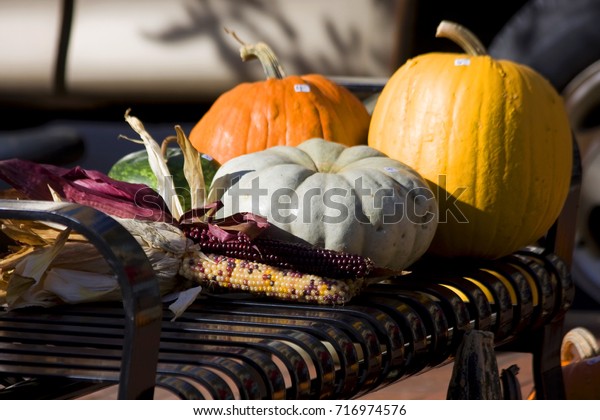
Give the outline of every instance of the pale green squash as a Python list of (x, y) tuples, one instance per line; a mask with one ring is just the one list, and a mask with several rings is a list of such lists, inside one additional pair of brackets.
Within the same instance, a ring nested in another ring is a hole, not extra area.
[(426, 252), (437, 228), (437, 203), (425, 180), (415, 171), (406, 165), (368, 146), (348, 146), (316, 138), (304, 142), (297, 146), (278, 146), (232, 159), (223, 164), (214, 177), (209, 200), (221, 199), (224, 205), (221, 215), (228, 215), (240, 212), (251, 212), (266, 217), (273, 226), (269, 234), (279, 239), (308, 243), (316, 246), (370, 257), (377, 266), (403, 271)]

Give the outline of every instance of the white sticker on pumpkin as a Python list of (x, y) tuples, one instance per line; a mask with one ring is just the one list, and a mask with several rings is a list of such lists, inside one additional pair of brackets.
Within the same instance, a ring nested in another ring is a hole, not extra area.
[(213, 159), (213, 157), (206, 154), (202, 154), (202, 158), (207, 159), (205, 160), (212, 161)]
[(470, 59), (468, 58), (457, 58), (456, 60), (455, 58), (454, 65), (457, 66), (466, 66), (470, 65)]
[(295, 84), (294, 87), (295, 92), (310, 92), (310, 86), (307, 84)]
[(384, 167), (383, 170), (389, 173), (393, 173), (398, 172), (398, 169), (393, 167)]

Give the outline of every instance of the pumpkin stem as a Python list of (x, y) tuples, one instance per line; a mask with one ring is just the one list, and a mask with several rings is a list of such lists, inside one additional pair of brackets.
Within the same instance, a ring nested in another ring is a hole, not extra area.
[(487, 55), (486, 49), (479, 39), (468, 29), (454, 22), (444, 20), (437, 26), (436, 37), (442, 37), (450, 39), (461, 47), (464, 51), (470, 55)]
[(240, 55), (243, 61), (257, 58), (260, 62), (263, 68), (263, 70), (267, 79), (273, 78), (282, 79), (286, 76), (285, 72), (273, 50), (266, 44), (262, 42), (255, 44), (248, 44), (241, 40), (235, 32), (225, 28), (225, 31), (233, 37), (236, 41), (242, 45), (240, 49)]

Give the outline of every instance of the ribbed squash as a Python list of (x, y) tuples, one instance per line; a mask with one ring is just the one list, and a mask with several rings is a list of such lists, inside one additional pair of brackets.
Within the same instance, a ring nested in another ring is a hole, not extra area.
[(240, 50), (242, 59), (259, 58), (268, 79), (262, 81), (239, 84), (219, 97), (191, 130), (189, 139), (196, 149), (213, 157), (221, 164), (236, 156), (259, 151), (277, 145), (295, 146), (310, 138), (317, 137), (351, 146), (366, 143), (370, 117), (364, 105), (349, 90), (318, 74), (286, 76), (282, 68), (271, 49), (264, 42), (253, 45), (243, 45)]
[(514, 62), (497, 60), (485, 54), (485, 50), (474, 35), (464, 28), (449, 22), (442, 22), (438, 29), (438, 35), (453, 39), (466, 50), (466, 54), (442, 53), (427, 53), (409, 60), (394, 73), (385, 86), (374, 108), (369, 134), (369, 145), (411, 166), (425, 178), (438, 199), (440, 214), (439, 226), (429, 251), (444, 256), (501, 257), (534, 242), (544, 235), (558, 217), (568, 194), (572, 164), (572, 137), (568, 117), (561, 97), (546, 79), (532, 69)]
[(437, 203), (425, 180), (409, 166), (365, 145), (350, 147), (315, 137), (295, 147), (279, 146), (234, 158), (222, 165), (215, 175), (208, 201), (222, 200), (224, 217), (241, 212), (250, 212), (265, 217), (270, 223), (268, 234), (274, 239), (307, 244), (321, 248), (350, 253), (370, 258), (376, 266), (399, 271), (409, 266), (425, 253), (433, 237), (437, 224)]

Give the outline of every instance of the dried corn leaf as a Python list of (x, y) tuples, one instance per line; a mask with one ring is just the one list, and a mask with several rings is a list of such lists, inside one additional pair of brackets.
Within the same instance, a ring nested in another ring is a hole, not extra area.
[(38, 282), (46, 272), (56, 256), (61, 250), (67, 240), (72, 229), (66, 229), (60, 233), (56, 240), (52, 245), (41, 248), (40, 250), (29, 255), (29, 257), (22, 260), (15, 266), (15, 272), (24, 277), (31, 278)]
[(190, 189), (191, 207), (193, 209), (199, 208), (204, 205), (206, 198), (207, 191), (202, 168), (202, 160), (198, 151), (193, 146), (183, 131), (181, 127), (177, 125), (175, 127), (177, 138), (177, 142), (181, 150), (184, 157), (184, 175), (188, 183)]
[(153, 173), (157, 179), (157, 191), (166, 203), (172, 215), (177, 219), (183, 214), (183, 208), (175, 189), (173, 178), (167, 166), (167, 163), (162, 154), (160, 146), (146, 130), (143, 124), (138, 118), (131, 116), (129, 108), (125, 114), (125, 119), (134, 131), (139, 134), (147, 151), (149, 164)]
[(61, 268), (74, 270), (91, 273), (102, 274), (112, 274), (113, 270), (104, 257), (95, 246), (88, 242), (72, 242), (69, 240), (63, 247), (61, 251), (55, 258), (52, 264), (52, 268)]
[[(0, 221), (0, 228), (4, 234), (13, 240), (22, 244), (33, 245), (44, 245), (54, 242), (58, 236), (65, 228), (65, 226), (50, 222), (38, 221), (5, 219)], [(72, 231), (69, 237), (69, 241), (86, 241), (84, 236)]]
[[(2, 278), (6, 278), (22, 260), (29, 258), (29, 255), (39, 250), (43, 246), (50, 245), (56, 241), (59, 235), (65, 231), (65, 227), (58, 224), (35, 221), (18, 221), (9, 219), (0, 221), (0, 228), (5, 235), (16, 243), (7, 247), (8, 253), (2, 256), (0, 263), (0, 271), (2, 274)], [(73, 248), (73, 244), (84, 244), (85, 238), (81, 235), (71, 231), (67, 234), (68, 240), (62, 245), (65, 247), (59, 254), (64, 253)], [(81, 252), (81, 248), (74, 252), (66, 255), (66, 258), (76, 258), (77, 261), (81, 261), (85, 254)]]
[(174, 302), (169, 305), (169, 309), (175, 316), (170, 320), (173, 321), (184, 313), (187, 308), (194, 302), (202, 290), (202, 286), (195, 286), (176, 293), (170, 296), (175, 299)]
[(116, 276), (109, 274), (97, 273), (86, 271), (82, 271), (66, 268), (61, 268), (55, 267), (48, 271), (44, 283), (44, 289), (57, 297), (63, 302), (71, 304), (88, 302), (109, 301), (120, 301), (122, 296)]
[[(70, 304), (97, 301), (120, 301), (122, 297), (117, 278), (107, 261), (94, 245), (84, 240), (69, 229), (45, 226), (44, 224), (35, 222), (21, 224), (8, 222), (4, 225), (10, 226), (12, 237), (28, 241), (35, 245), (25, 244), (12, 246), (9, 254), (0, 262), (0, 301), (10, 309), (32, 306), (47, 307), (66, 303)], [(179, 228), (165, 222), (151, 222), (132, 219), (120, 219), (115, 217), (131, 234), (141, 246), (149, 260), (156, 275), (161, 295), (173, 294), (175, 301), (170, 307), (177, 318), (192, 303), (202, 288), (189, 287), (189, 283), (178, 275), (183, 256), (192, 243)]]
[(17, 273), (12, 273), (10, 280), (8, 283), (6, 291), (6, 301), (8, 305), (8, 309), (12, 309), (29, 306), (38, 306), (47, 307), (56, 305), (56, 301), (50, 293), (45, 293), (42, 289), (36, 288), (37, 281), (31, 278), (25, 277)]
[(191, 240), (189, 240), (179, 228), (170, 224), (162, 222), (150, 222), (133, 219), (128, 219), (114, 218), (127, 229), (142, 246), (159, 249), (166, 253), (171, 253), (178, 256), (182, 255), (191, 244)]
[(202, 287), (185, 279), (178, 275), (183, 258), (190, 248), (194, 246), (192, 241), (185, 236), (182, 230), (170, 224), (158, 222), (147, 222), (130, 219), (118, 219), (139, 242), (147, 255), (159, 280), (160, 293), (168, 301), (173, 300), (168, 309), (174, 314), (173, 320), (180, 316), (193, 302), (201, 291)]
[(14, 272), (8, 287), (6, 300), (10, 309), (15, 309), (32, 306), (48, 307), (66, 303), (71, 304), (87, 302), (110, 301), (120, 300), (121, 294), (117, 280), (114, 275), (80, 271), (71, 269), (50, 268), (39, 282)]
[(25, 246), (3, 260), (1, 269), (2, 277), (0, 288), (6, 293), (4, 302), (8, 304), (9, 309), (14, 309), (26, 306), (51, 306), (61, 303), (75, 303), (120, 298), (121, 294), (118, 285), (117, 279), (108, 263), (91, 243), (66, 241), (49, 263), (48, 269), (38, 278), (23, 275), (23, 268), (33, 261), (39, 261), (48, 258), (50, 245), (45, 248)]
[(48, 240), (42, 237), (29, 228), (25, 228), (21, 225), (16, 225), (13, 220), (8, 220), (2, 222), (1, 228), (2, 232), (8, 237), (13, 240), (24, 244), (33, 245), (44, 245), (48, 243)]
[(70, 233), (70, 229), (65, 229), (57, 238), (54, 244), (44, 246), (28, 254), (26, 258), (22, 258), (11, 271), (6, 290), (6, 298), (9, 308), (14, 308), (26, 306), (51, 306), (56, 304), (57, 300), (55, 296), (44, 288), (44, 278), (55, 257), (61, 250), (67, 240)]
[(183, 233), (180, 229), (167, 223), (139, 221), (134, 219), (117, 219), (132, 235), (139, 243), (147, 256), (159, 281), (159, 286), (161, 295), (174, 291), (181, 287), (181, 279), (177, 276), (182, 260), (183, 256), (188, 248), (192, 243)]
[(9, 247), (9, 252), (6, 256), (5, 254), (0, 261), (0, 272), (4, 273), (9, 270), (13, 270), (17, 263), (19, 263), (23, 259), (36, 250), (36, 247), (28, 245), (22, 246), (13, 246)]

